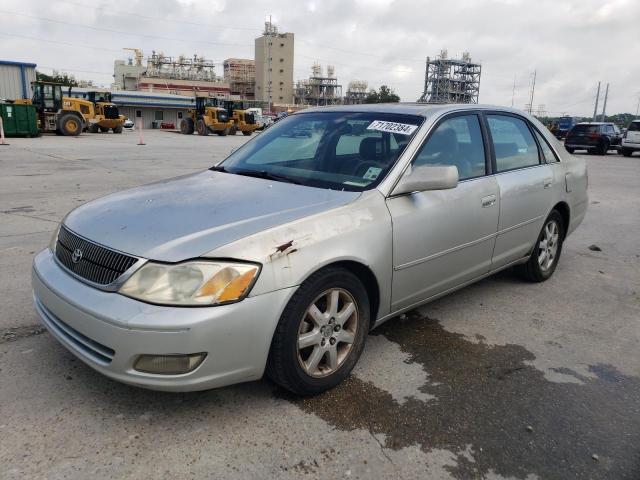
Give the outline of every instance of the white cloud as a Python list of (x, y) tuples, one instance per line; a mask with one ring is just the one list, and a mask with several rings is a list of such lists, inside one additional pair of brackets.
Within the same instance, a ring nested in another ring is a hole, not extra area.
[(0, 33), (0, 58), (36, 62), (42, 67), (56, 67), (108, 85), (112, 80), (113, 59), (126, 57), (123, 47), (141, 47), (147, 55), (154, 49), (174, 56), (196, 52), (218, 61), (231, 56), (253, 57), (253, 38), (261, 33), (266, 16), (271, 15), (281, 31), (293, 31), (296, 35), (296, 78), (306, 75), (314, 61), (335, 65), (338, 78), (345, 88), (351, 79), (368, 80), (371, 87), (388, 84), (406, 101), (414, 101), (422, 93), (425, 57), (434, 56), (444, 47), (454, 56), (466, 51), (483, 66), (480, 100), (485, 103), (511, 104), (514, 74), (517, 80), (515, 106), (522, 108), (527, 101), (529, 74), (537, 69), (535, 105), (542, 104), (552, 113), (589, 114), (593, 109), (592, 99), (598, 80), (611, 83), (608, 112), (635, 111), (639, 87), (640, 63), (634, 56), (638, 39), (637, 20), (640, 16), (640, 0), (452, 0), (448, 2), (404, 0), (278, 0), (268, 3), (243, 0), (91, 0), (3, 0), (0, 10), (4, 25)]

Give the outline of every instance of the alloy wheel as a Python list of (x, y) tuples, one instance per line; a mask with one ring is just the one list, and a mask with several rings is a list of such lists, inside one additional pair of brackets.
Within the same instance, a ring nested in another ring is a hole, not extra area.
[(347, 290), (340, 288), (332, 288), (319, 295), (308, 307), (300, 323), (298, 331), (298, 359), (301, 367), (307, 374), (313, 377), (325, 377), (335, 372), (345, 361), (351, 352), (359, 324), (359, 313), (355, 299)]
[(548, 221), (544, 228), (542, 237), (538, 245), (538, 262), (541, 269), (544, 273), (552, 267), (555, 262), (558, 250), (559, 234), (559, 225), (554, 219)]

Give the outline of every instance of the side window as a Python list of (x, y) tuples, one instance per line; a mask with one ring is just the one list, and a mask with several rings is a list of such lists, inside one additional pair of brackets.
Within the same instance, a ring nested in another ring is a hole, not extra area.
[(155, 111), (155, 119), (156, 121), (160, 121), (164, 120), (163, 111)]
[(417, 166), (424, 165), (455, 165), (458, 170), (460, 180), (475, 178), (485, 175), (486, 167), (484, 145), (479, 121), (476, 114), (452, 117), (442, 122), (431, 135), (416, 156), (413, 164)]
[(547, 163), (553, 163), (559, 161), (552, 149), (546, 140), (539, 132), (534, 130), (539, 144), (541, 148), (544, 158)]
[(539, 164), (539, 152), (535, 141), (525, 121), (518, 118), (504, 115), (488, 115), (487, 119), (493, 142), (496, 160), (497, 171), (500, 172), (537, 165)]

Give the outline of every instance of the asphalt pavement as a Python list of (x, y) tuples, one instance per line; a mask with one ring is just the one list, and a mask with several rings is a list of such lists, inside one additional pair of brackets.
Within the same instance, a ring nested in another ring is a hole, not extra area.
[(508, 270), (389, 322), (370, 334), (357, 368), (348, 380), (327, 394), (305, 399), (293, 397), (266, 380), (204, 392), (173, 394), (148, 391), (116, 383), (89, 369), (61, 346), (41, 327), (31, 302), (30, 264), (34, 255), (47, 244), (56, 225), (69, 210), (88, 200), (125, 188), (207, 168), (247, 140), (243, 137), (185, 136), (170, 132), (148, 131), (145, 146), (138, 146), (136, 134), (88, 134), (75, 138), (48, 136), (32, 139), (11, 139), (0, 155), (0, 479), (170, 478), (286, 478), (555, 479), (640, 479), (640, 163), (640, 156), (585, 156), (589, 170), (590, 205), (585, 221), (565, 244), (560, 263), (552, 279), (542, 284), (527, 284)]

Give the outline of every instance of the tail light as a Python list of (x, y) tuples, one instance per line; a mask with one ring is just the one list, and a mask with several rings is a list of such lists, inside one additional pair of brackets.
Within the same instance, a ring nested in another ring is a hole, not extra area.
[(589, 139), (598, 139), (602, 136), (601, 135), (600, 133), (596, 133), (592, 132), (593, 133), (589, 133), (588, 136)]

